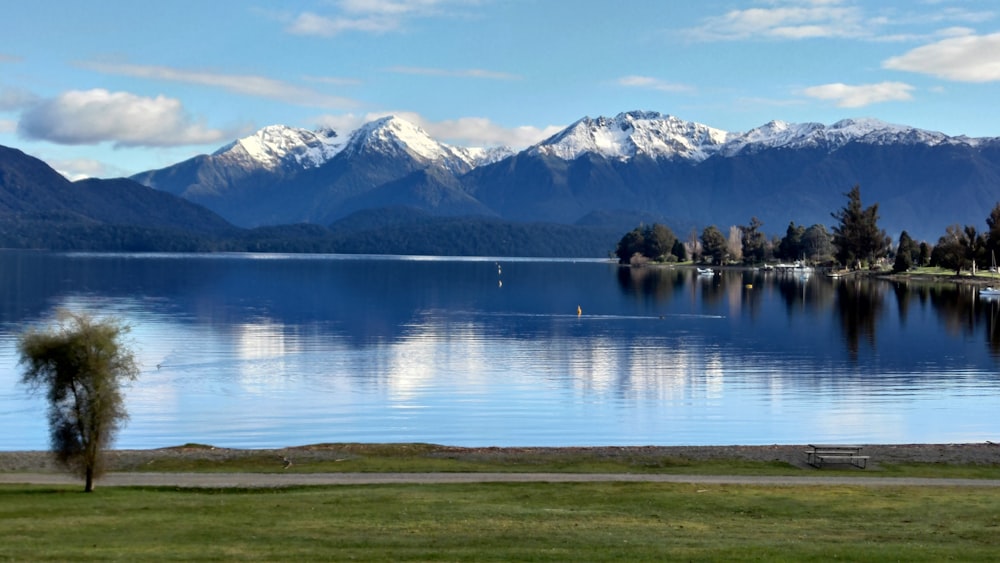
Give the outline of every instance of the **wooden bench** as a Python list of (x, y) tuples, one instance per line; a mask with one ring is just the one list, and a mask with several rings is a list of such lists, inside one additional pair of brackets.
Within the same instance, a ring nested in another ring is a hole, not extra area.
[(850, 464), (861, 469), (866, 468), (869, 457), (858, 454), (863, 446), (843, 445), (815, 445), (809, 444), (805, 452), (807, 463), (812, 466), (818, 468), (825, 464)]

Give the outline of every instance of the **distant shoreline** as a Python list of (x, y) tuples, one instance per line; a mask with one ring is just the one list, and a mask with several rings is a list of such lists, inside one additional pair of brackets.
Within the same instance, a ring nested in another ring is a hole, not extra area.
[[(881, 279), (896, 282), (941, 283), (953, 283), (963, 285), (985, 286), (994, 285), (1000, 286), (1000, 276), (992, 276), (988, 277), (976, 276), (966, 273), (959, 275), (952, 273), (902, 273), (898, 274), (887, 271), (873, 271), (856, 270), (844, 272), (844, 277), (865, 277)], [(633, 267), (628, 264), (618, 264), (623, 267), (640, 268), (646, 267), (691, 269), (702, 268), (724, 271), (750, 271), (759, 270), (759, 266), (733, 265), (706, 265), (687, 262), (678, 264), (674, 263), (651, 262)], [(827, 267), (816, 267), (817, 272), (824, 274), (832, 269)]]

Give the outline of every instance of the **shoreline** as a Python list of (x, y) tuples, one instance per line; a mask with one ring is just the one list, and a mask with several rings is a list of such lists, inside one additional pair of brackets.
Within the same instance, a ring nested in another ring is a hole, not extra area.
[[(328, 443), (270, 449), (252, 449), (226, 448), (195, 444), (143, 450), (132, 449), (108, 450), (106, 459), (108, 471), (125, 472), (138, 470), (156, 460), (175, 459), (221, 462), (264, 455), (274, 456), (276, 464), (285, 458), (302, 462), (336, 461), (363, 456), (378, 457), (380, 448), (388, 446), (413, 449), (415, 455), (490, 463), (529, 456), (577, 456), (604, 459), (662, 459), (667, 458), (696, 461), (723, 460), (742, 460), (758, 462), (784, 462), (794, 466), (806, 467), (804, 460), (805, 444), (795, 445), (653, 446), (528, 447), (460, 447), (429, 444), (372, 444)], [(898, 444), (862, 444), (862, 454), (870, 456), (872, 468), (884, 463), (936, 463), (962, 465), (1000, 465), (1000, 443), (982, 442), (978, 443)], [(48, 450), (0, 451), (0, 472), (60, 472)]]
[[(1000, 276), (994, 275), (985, 276), (980, 273), (975, 276), (968, 272), (960, 274), (951, 273), (925, 273), (913, 272), (893, 273), (888, 270), (873, 271), (861, 270), (836, 270), (832, 268), (823, 266), (816, 266), (815, 271), (823, 273), (834, 271), (841, 272), (840, 278), (864, 277), (896, 282), (935, 283), (953, 283), (959, 285), (985, 286), (994, 285), (1000, 286)], [(720, 271), (752, 271), (760, 268), (756, 266), (740, 265), (712, 265), (696, 264), (691, 262), (679, 263), (670, 263), (650, 262), (642, 265), (616, 264), (621, 267), (640, 269), (644, 268), (685, 269), (694, 269), (704, 267)]]

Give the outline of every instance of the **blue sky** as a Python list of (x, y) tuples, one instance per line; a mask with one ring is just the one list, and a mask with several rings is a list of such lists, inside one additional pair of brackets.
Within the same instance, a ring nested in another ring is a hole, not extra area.
[(280, 2), (212, 0), (99, 0), (95, 2), (38, 0), (5, 3), (0, 28), (0, 145), (12, 146), (45, 160), (68, 176), (121, 176), (168, 165), (214, 149), (267, 125), (330, 126), (342, 134), (373, 118), (394, 113), (418, 123), (437, 139), (457, 145), (526, 147), (584, 116), (614, 115), (626, 110), (654, 110), (729, 131), (744, 131), (772, 120), (831, 123), (847, 117), (870, 117), (954, 135), (1000, 137), (1000, 4), (994, 0), (700, 0), (287, 0)]

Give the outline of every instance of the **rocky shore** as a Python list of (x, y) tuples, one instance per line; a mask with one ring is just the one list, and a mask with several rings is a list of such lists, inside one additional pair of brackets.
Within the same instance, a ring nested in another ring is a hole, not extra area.
[[(524, 457), (565, 456), (584, 456), (608, 459), (640, 460), (671, 459), (698, 461), (717, 459), (736, 459), (754, 461), (778, 461), (804, 467), (804, 445), (722, 446), (649, 446), (565, 448), (528, 448), (506, 447), (469, 448), (422, 445), (420, 454), (483, 462), (511, 460)], [(360, 451), (371, 447), (354, 444), (324, 444), (264, 450), (220, 448), (196, 445), (144, 450), (114, 450), (108, 454), (109, 471), (134, 471), (158, 460), (181, 458), (189, 460), (223, 461), (247, 457), (258, 457), (262, 454), (272, 455), (278, 464), (283, 458), (298, 462), (343, 460), (358, 456)], [(1000, 443), (864, 445), (862, 454), (870, 456), (870, 467), (888, 463), (1000, 464)], [(48, 472), (57, 470), (50, 453), (45, 451), (0, 451), (0, 472)]]

